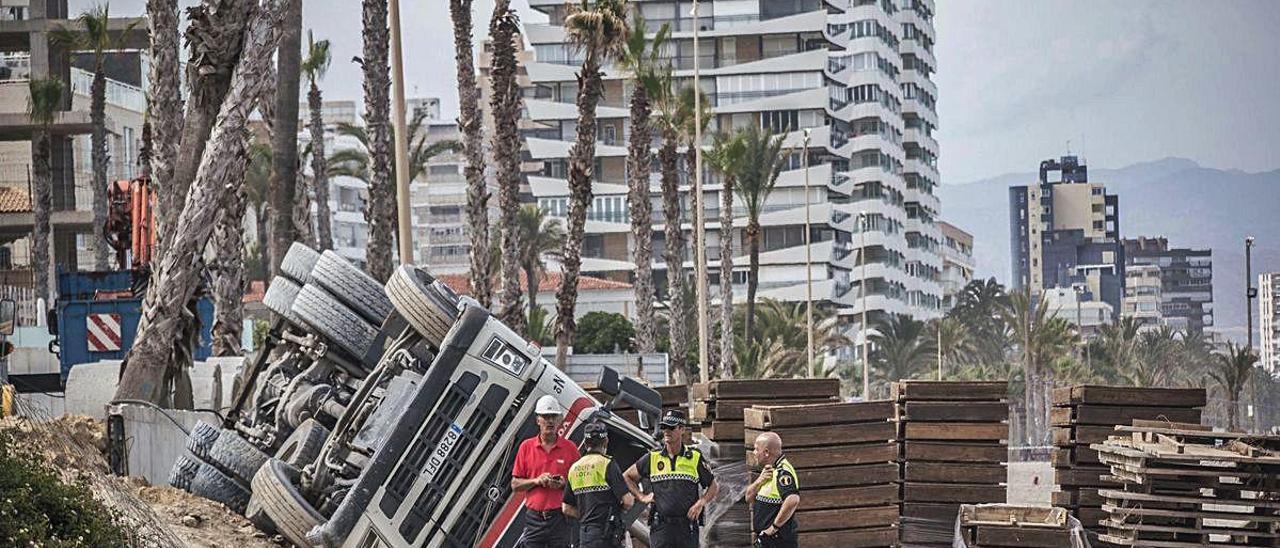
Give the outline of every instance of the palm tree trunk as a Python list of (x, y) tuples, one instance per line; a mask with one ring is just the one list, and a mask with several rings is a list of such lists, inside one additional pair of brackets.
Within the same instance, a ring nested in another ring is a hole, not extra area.
[(211, 244), (216, 257), (215, 263), (207, 266), (211, 272), (215, 312), (212, 328), (212, 352), (214, 356), (238, 356), (242, 354), (243, 311), (245, 250), (242, 225), (245, 209), (244, 173), (247, 163), (246, 144), (243, 139), (229, 171), (233, 180), (226, 182), (234, 190), (230, 192), (228, 203), (219, 213)]
[[(255, 3), (249, 0), (203, 0), (200, 5), (188, 10), (189, 27), (185, 33), (193, 61), (187, 65), (187, 79), (190, 92), (184, 124), (181, 125), (180, 141), (171, 183), (157, 193), (161, 202), (161, 215), (171, 225), (177, 221), (188, 195), (188, 190), (194, 179), (221, 105), (228, 91), (232, 72), (241, 53), (241, 44), (245, 28)], [(168, 249), (174, 235), (174, 229), (164, 229), (159, 232), (162, 248)], [(157, 138), (163, 148), (163, 137), (158, 133)]]
[(108, 213), (107, 194), (108, 189), (107, 172), (109, 157), (106, 140), (105, 115), (105, 89), (106, 81), (103, 63), (103, 55), (99, 53), (90, 90), (90, 115), (92, 127), (91, 139), (93, 220), (93, 233), (94, 269), (100, 271), (109, 269), (109, 252), (105, 232), (105, 225)]
[(746, 232), (747, 241), (749, 249), (749, 266), (747, 282), (744, 340), (749, 342), (754, 340), (755, 303), (759, 280), (760, 231), (761, 232), (758, 216), (753, 216), (748, 221)]
[(497, 170), (500, 216), (500, 244), (501, 254), (499, 318), (516, 332), (525, 332), (525, 320), (519, 281), (519, 253), (521, 246), (518, 222), (520, 171), (519, 159), (520, 137), (518, 133), (519, 107), (519, 88), (515, 78), (517, 69), (515, 37), (519, 26), (518, 19), (506, 0), (500, 0), (495, 7), (490, 30), (493, 46), (492, 91), (491, 106), (494, 122), (492, 149)]
[(589, 52), (578, 75), (579, 93), (577, 97), (578, 114), (576, 139), (569, 152), (568, 183), (569, 195), (565, 246), (562, 255), (562, 273), (561, 284), (557, 294), (557, 324), (556, 335), (557, 347), (556, 364), (563, 370), (566, 365), (568, 352), (576, 329), (575, 313), (586, 215), (586, 210), (592, 201), (592, 185), (597, 129), (596, 109), (603, 92), (603, 81), (598, 58)]
[[(152, 132), (152, 148), (150, 156), (149, 174), (159, 202), (156, 226), (159, 234), (167, 234), (178, 216), (175, 193), (172, 184), (175, 164), (177, 160), (183, 124), (182, 99), (180, 90), (179, 39), (179, 25), (177, 0), (147, 0), (146, 12), (149, 28), (151, 61), (147, 107), (147, 120)], [(161, 241), (157, 241), (152, 257), (162, 257), (166, 248)]]
[(687, 382), (689, 375), (687, 360), (689, 344), (686, 320), (688, 304), (685, 298), (687, 280), (684, 271), (685, 244), (680, 203), (677, 144), (677, 134), (670, 126), (663, 130), (663, 143), (659, 151), (661, 174), (661, 189), (664, 213), (665, 259), (667, 274), (669, 354), (668, 359), (677, 384)]
[(628, 162), (630, 215), (632, 231), (635, 238), (635, 247), (633, 257), (636, 267), (634, 288), (636, 296), (636, 344), (638, 353), (653, 353), (656, 348), (654, 321), (654, 294), (652, 268), (652, 204), (650, 200), (651, 138), (649, 127), (651, 108), (647, 93), (643, 85), (635, 85), (631, 99), (630, 118), (632, 126), (629, 148)]
[(464, 140), (464, 153), (466, 157), (467, 201), (466, 209), (471, 249), (470, 262), (470, 283), (473, 295), (486, 309), (492, 305), (491, 266), (490, 256), (488, 208), (489, 192), (484, 173), (484, 160), (482, 144), (482, 121), (474, 66), (472, 40), (471, 0), (450, 0), (450, 11), (454, 29), (455, 57), (460, 109), (459, 124)]
[(322, 115), (322, 97), (320, 89), (314, 80), (310, 84), (308, 99), (310, 114), (311, 154), (312, 181), (316, 206), (316, 241), (320, 250), (333, 249), (332, 239), (331, 216), (329, 205), (329, 185), (326, 169), (326, 155), (324, 135), (324, 125)]
[(34, 271), (34, 283), (37, 297), (44, 300), (47, 306), (51, 305), (50, 298), (53, 293), (50, 275), (52, 230), (51, 226), (52, 196), (51, 189), (52, 183), (51, 164), (52, 148), (51, 137), (47, 130), (33, 133), (32, 170), (32, 203), (34, 222), (31, 243), (32, 266)]
[(295, 218), (287, 212), (293, 212), (296, 205), (297, 193), (298, 155), (297, 140), (298, 102), (301, 73), (301, 48), (302, 0), (282, 0), (280, 5), (283, 15), (277, 58), (277, 77), (275, 89), (275, 113), (271, 137), (272, 159), (272, 172), (270, 178), (270, 199), (277, 214), (273, 220), (274, 230), (271, 242), (273, 263), (272, 273), (278, 275), (280, 271), (280, 262), (290, 246), (297, 239)]
[(307, 190), (309, 179), (301, 176), (297, 178), (299, 183), (295, 188), (295, 195), (292, 205), (292, 223), (294, 230), (294, 240), (313, 248), (317, 247), (316, 240), (312, 227), (310, 211), (310, 196)]
[(390, 112), (389, 37), (387, 0), (363, 0), (363, 57), (365, 109), (365, 122), (368, 135), (369, 174), (368, 189), (369, 200), (366, 205), (365, 218), (368, 224), (367, 269), (370, 275), (381, 282), (388, 280), (393, 268), (394, 224), (396, 220), (394, 197), (395, 184), (391, 176), (390, 137)]
[(233, 75), (230, 89), (223, 103), (186, 203), (176, 225), (170, 250), (160, 261), (160, 266), (145, 298), (134, 344), (124, 361), (116, 399), (137, 399), (159, 404), (167, 398), (169, 387), (166, 381), (174, 341), (183, 335), (184, 323), (180, 319), (200, 283), (199, 257), (211, 235), (220, 209), (224, 209), (233, 190), (225, 182), (235, 180), (236, 155), (243, 142), (249, 114), (257, 102), (250, 99), (260, 94), (264, 73), (280, 36), (274, 31), (282, 18), (272, 2), (265, 8), (255, 11), (244, 34), (243, 53)]
[(733, 291), (732, 286), (733, 258), (733, 177), (725, 175), (723, 179), (722, 200), (720, 211), (720, 260), (721, 264), (720, 271), (721, 310), (720, 317), (721, 334), (720, 341), (720, 360), (721, 378), (733, 378)]

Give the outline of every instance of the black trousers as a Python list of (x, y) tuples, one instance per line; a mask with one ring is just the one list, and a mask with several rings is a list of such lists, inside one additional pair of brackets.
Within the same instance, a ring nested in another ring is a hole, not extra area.
[(544, 512), (526, 511), (524, 530), (517, 544), (520, 548), (569, 548), (571, 543), (570, 534), (570, 528), (566, 517), (559, 511)]
[(792, 527), (790, 531), (780, 531), (773, 536), (761, 536), (757, 533), (752, 533), (754, 534), (760, 548), (797, 548), (797, 535), (795, 529)]
[(585, 524), (580, 527), (578, 548), (620, 548), (622, 544), (621, 534), (615, 537), (610, 535), (610, 530), (607, 525), (589, 524)]
[(683, 518), (673, 519), (654, 519), (651, 524), (650, 535), (650, 548), (699, 548), (699, 529), (697, 523)]

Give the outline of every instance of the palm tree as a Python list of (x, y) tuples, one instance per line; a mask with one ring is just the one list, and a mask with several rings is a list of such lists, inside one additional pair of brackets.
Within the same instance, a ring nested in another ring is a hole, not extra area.
[(331, 217), (329, 209), (329, 187), (326, 169), (326, 160), (322, 108), (323, 104), (321, 91), (318, 84), (327, 71), (331, 60), (330, 51), (330, 44), (328, 40), (315, 41), (309, 30), (307, 53), (301, 64), (301, 69), (307, 76), (309, 82), (308, 101), (310, 116), (309, 128), (311, 137), (310, 148), (312, 183), (317, 207), (316, 238), (320, 249), (331, 249), (333, 245), (332, 240)]
[(1003, 313), (1008, 303), (1008, 297), (1003, 286), (993, 278), (983, 280), (973, 280), (967, 284), (957, 298), (957, 304), (948, 315), (967, 327), (975, 344), (975, 360), (987, 363), (996, 363), (1004, 360), (1009, 342), (1008, 327), (1003, 318)]
[[(734, 347), (738, 378), (788, 378), (807, 374), (807, 335), (805, 309), (802, 303), (792, 304), (765, 298), (759, 306), (756, 338), (748, 340), (745, 336)], [(842, 334), (837, 315), (827, 311), (815, 310), (815, 350), (818, 355), (825, 355), (838, 348), (849, 344), (849, 339)], [(744, 321), (741, 313), (734, 319)]]
[(931, 332), (930, 336), (934, 342), (939, 360), (939, 381), (945, 375), (944, 370), (948, 364), (961, 364), (970, 362), (975, 354), (975, 345), (968, 328), (955, 317), (941, 317), (930, 322)]
[(1223, 389), (1228, 399), (1228, 428), (1235, 431), (1238, 427), (1237, 419), (1240, 397), (1242, 392), (1253, 376), (1258, 358), (1249, 347), (1229, 343), (1225, 351), (1214, 355), (1215, 361), (1214, 367), (1208, 369), (1207, 374)]
[(393, 177), (390, 147), (390, 97), (388, 4), (386, 0), (362, 0), (363, 32), (363, 86), (365, 106), (364, 118), (367, 134), (364, 144), (369, 158), (367, 173), (368, 199), (364, 213), (369, 229), (366, 257), (367, 269), (370, 275), (381, 282), (385, 282), (393, 270), (394, 227), (397, 221), (395, 198), (395, 181)]
[[(1168, 386), (1176, 372), (1178, 361), (1179, 342), (1177, 330), (1166, 325), (1154, 330), (1143, 332), (1139, 335), (1134, 359), (1130, 363), (1130, 368), (1122, 373), (1132, 386), (1143, 387)], [(1128, 320), (1133, 318), (1122, 318)]]
[[(172, 191), (174, 168), (177, 161), (183, 124), (183, 105), (180, 87), (179, 42), (179, 22), (177, 0), (147, 0), (146, 9), (150, 42), (150, 72), (146, 118), (151, 134), (149, 173), (152, 187), (158, 196), (159, 213), (156, 217), (158, 234), (166, 234), (178, 216), (173, 207)], [(164, 256), (163, 238), (159, 238), (152, 256), (158, 258)]]
[(245, 280), (245, 248), (242, 228), (247, 196), (245, 185), (249, 156), (246, 134), (238, 141), (239, 149), (233, 157), (233, 164), (227, 169), (231, 179), (226, 183), (231, 189), (226, 206), (219, 210), (211, 244), (216, 258), (214, 262), (207, 265), (212, 281), (211, 291), (214, 297), (214, 320), (211, 328), (213, 356), (237, 356), (242, 354), (243, 304)]
[(1077, 337), (1066, 320), (1054, 316), (1043, 298), (1033, 298), (1026, 290), (1009, 295), (1008, 303), (1002, 314), (1005, 322), (1009, 327), (1019, 351), (1025, 388), (1025, 400), (1027, 419), (1026, 430), (1029, 443), (1040, 443), (1047, 434), (1048, 397), (1043, 388), (1049, 383), (1050, 366), (1069, 354), (1075, 343)]
[(742, 134), (745, 153), (736, 184), (736, 191), (743, 202), (748, 217), (745, 235), (749, 251), (749, 267), (747, 281), (745, 332), (750, 337), (754, 330), (755, 298), (759, 283), (759, 259), (762, 230), (759, 221), (766, 201), (774, 189), (786, 156), (782, 150), (784, 135), (775, 136), (770, 132), (751, 125)]
[(39, 128), (32, 135), (32, 208), (34, 220), (31, 251), (37, 297), (48, 303), (52, 293), (51, 258), (52, 230), (50, 220), (52, 208), (52, 139), (49, 129), (62, 107), (65, 84), (57, 78), (30, 79), (28, 113), (31, 122)]
[[(684, 141), (686, 148), (684, 161), (689, 185), (694, 186), (697, 169), (697, 152), (701, 145), (698, 141), (699, 132), (704, 132), (709, 128), (712, 117), (709, 108), (710, 101), (704, 93), (689, 86), (680, 89), (674, 100), (674, 104), (670, 106), (675, 112), (679, 137)], [(703, 305), (711, 313), (709, 286), (709, 269), (695, 270), (695, 276), (701, 277), (695, 281), (691, 310), (694, 314)], [(698, 216), (697, 211), (706, 209), (704, 194), (689, 192), (691, 214), (695, 223)], [(691, 230), (691, 242), (694, 250), (706, 248), (704, 227), (698, 226)], [(709, 289), (705, 295), (699, 296), (696, 289), (699, 285)], [(708, 350), (708, 359), (710, 359), (713, 349)], [(713, 322), (714, 318), (709, 316), (706, 321)], [(699, 364), (700, 368), (709, 364)], [(701, 303), (697, 302), (698, 297), (702, 299)]]
[[(664, 219), (664, 261), (666, 268), (668, 307), (668, 316), (676, 318), (687, 318), (689, 301), (686, 297), (687, 277), (684, 270), (685, 238), (682, 226), (683, 218), (680, 201), (678, 155), (680, 121), (677, 116), (676, 104), (679, 96), (673, 90), (672, 72), (670, 66), (656, 68), (655, 77), (657, 87), (653, 95), (662, 112), (657, 120), (662, 141), (658, 151)], [(674, 321), (667, 324), (667, 331), (669, 362), (677, 383), (684, 382), (689, 376), (687, 356), (689, 349), (689, 331), (687, 321)]]
[(148, 401), (160, 405), (166, 403), (172, 384), (182, 375), (171, 367), (174, 362), (174, 341), (185, 340), (186, 325), (180, 319), (201, 281), (202, 270), (199, 266), (199, 257), (211, 237), (219, 211), (227, 208), (232, 190), (226, 182), (235, 178), (233, 170), (243, 165), (237, 158), (243, 149), (249, 114), (256, 106), (261, 95), (271, 56), (280, 38), (276, 31), (282, 18), (280, 11), (269, 4), (265, 8), (255, 9), (243, 34), (242, 53), (231, 77), (231, 84), (217, 117), (218, 122), (211, 133), (207, 149), (201, 159), (198, 174), (174, 231), (171, 247), (161, 261), (145, 297), (134, 343), (123, 363), (116, 398)]
[(109, 153), (107, 147), (105, 104), (106, 85), (105, 66), (107, 51), (121, 48), (128, 34), (137, 23), (130, 24), (123, 33), (113, 36), (109, 29), (109, 3), (84, 11), (76, 20), (79, 28), (71, 29), (58, 26), (50, 36), (52, 43), (73, 50), (92, 52), (94, 63), (93, 79), (90, 89), (91, 146), (93, 207), (93, 230), (94, 270), (105, 270), (109, 268), (109, 252), (105, 235), (105, 227), (108, 206), (107, 202)]
[(627, 166), (629, 189), (628, 196), (631, 226), (635, 241), (633, 257), (636, 267), (634, 286), (637, 306), (636, 339), (637, 352), (652, 353), (656, 349), (654, 311), (654, 291), (652, 269), (652, 203), (650, 199), (650, 176), (652, 159), (651, 140), (653, 97), (661, 94), (667, 82), (660, 68), (661, 61), (659, 54), (669, 32), (669, 25), (664, 24), (657, 33), (650, 44), (644, 19), (637, 15), (632, 24), (619, 64), (629, 72), (634, 81), (630, 105), (631, 136), (629, 141)]
[(538, 307), (536, 301), (540, 278), (545, 272), (545, 264), (544, 257), (558, 257), (565, 239), (565, 234), (559, 219), (547, 217), (547, 211), (534, 205), (526, 205), (520, 209), (517, 220), (521, 246), (518, 254), (521, 267), (524, 274), (529, 301), (528, 311), (531, 316)]
[(733, 196), (735, 189), (735, 183), (745, 158), (745, 145), (741, 132), (731, 135), (724, 133), (716, 133), (712, 147), (706, 154), (707, 163), (722, 175), (722, 184), (720, 214), (720, 281), (721, 305), (720, 372), (721, 378), (733, 378), (732, 366), (734, 360), (733, 345), (733, 295), (732, 284), (733, 262)]
[(177, 232), (173, 228), (183, 209), (221, 105), (228, 92), (232, 73), (241, 55), (245, 29), (256, 4), (246, 0), (231, 2), (204, 1), (187, 11), (189, 23), (185, 33), (188, 51), (186, 88), (189, 90), (185, 117), (178, 121), (181, 134), (171, 181), (160, 180), (164, 186), (157, 192), (159, 215), (163, 229), (159, 233), (159, 248), (153, 255), (160, 257)]
[(886, 390), (889, 383), (902, 379), (915, 378), (929, 369), (936, 356), (936, 347), (925, 322), (916, 320), (906, 315), (895, 314), (878, 323), (869, 340), (874, 347), (871, 357), (874, 375), (885, 384)]
[(518, 69), (516, 57), (517, 49), (523, 45), (516, 42), (520, 26), (519, 19), (508, 0), (497, 0), (489, 28), (493, 47), (491, 77), (492, 95), (490, 103), (494, 126), (491, 148), (496, 169), (500, 213), (499, 230), (501, 258), (498, 317), (516, 332), (524, 332), (525, 316), (521, 302), (518, 253), (520, 246), (516, 223), (519, 209), (520, 163), (521, 138), (518, 131), (518, 123), (520, 116), (520, 91), (516, 76)]
[[(450, 0), (450, 11), (453, 24), (460, 113), (458, 121), (465, 145), (463, 149), (467, 160), (465, 171), (467, 182), (467, 206), (468, 232), (472, 250), (479, 251), (489, 249), (488, 188), (484, 175), (484, 159), (482, 145), (482, 120), (478, 102), (479, 93), (477, 88), (472, 49), (472, 0)], [(492, 303), (491, 273), (493, 265), (482, 252), (472, 252), (470, 258), (470, 283), (473, 296), (487, 309)]]
[(565, 19), (564, 26), (567, 42), (582, 53), (584, 60), (578, 75), (579, 87), (577, 99), (577, 128), (576, 139), (569, 152), (568, 178), (569, 196), (566, 239), (563, 253), (561, 285), (557, 293), (557, 366), (564, 367), (576, 327), (575, 315), (586, 212), (592, 200), (592, 184), (597, 134), (596, 108), (603, 94), (603, 65), (618, 57), (625, 47), (627, 34), (626, 16), (627, 8), (625, 0), (582, 0)]
[(257, 253), (257, 261), (260, 271), (251, 274), (264, 283), (271, 279), (270, 271), (271, 263), (269, 254), (270, 210), (270, 191), (269, 186), (271, 166), (271, 149), (269, 143), (261, 142), (255, 138), (250, 141), (247, 148), (247, 163), (245, 171), (245, 187), (246, 207), (255, 210), (256, 232), (257, 240), (253, 246)]
[(1124, 317), (1118, 321), (1105, 324), (1099, 328), (1096, 346), (1090, 347), (1091, 361), (1118, 380), (1134, 386), (1143, 386), (1145, 375), (1138, 370), (1140, 331), (1141, 324), (1132, 317)]

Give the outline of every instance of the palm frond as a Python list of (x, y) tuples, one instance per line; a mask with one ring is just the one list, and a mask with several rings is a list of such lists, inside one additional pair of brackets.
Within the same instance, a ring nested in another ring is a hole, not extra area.
[(61, 108), (65, 86), (63, 81), (54, 77), (33, 79), (29, 81), (29, 90), (28, 113), (30, 120), (37, 125), (46, 126), (51, 125), (55, 119), (58, 112)]
[(313, 34), (309, 29), (308, 34), (307, 52), (301, 64), (301, 71), (308, 76), (311, 82), (315, 83), (322, 79), (326, 73), (331, 63), (330, 44), (329, 40), (314, 41)]

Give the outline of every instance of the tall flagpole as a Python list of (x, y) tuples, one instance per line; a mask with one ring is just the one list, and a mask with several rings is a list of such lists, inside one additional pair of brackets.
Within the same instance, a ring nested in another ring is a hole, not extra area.
[(406, 122), (403, 67), (399, 0), (389, 0), (390, 37), (392, 78), (392, 108), (395, 154), (398, 233), (397, 241), (401, 264), (410, 264), (414, 262), (413, 253), (410, 202), (410, 188), (408, 160), (408, 140)]
[(804, 166), (805, 210), (805, 233), (804, 237), (806, 252), (806, 309), (807, 331), (807, 357), (808, 371), (810, 378), (815, 375), (815, 364), (814, 360), (815, 354), (813, 304), (813, 289), (810, 206), (811, 205), (810, 190), (808, 149), (810, 141), (810, 129), (805, 129), (803, 133), (804, 138), (803, 157)]

